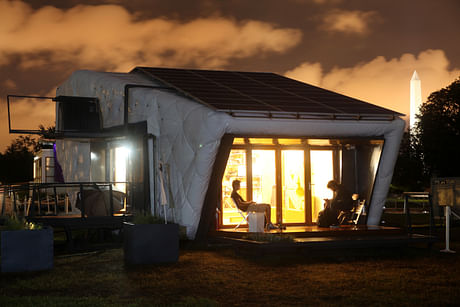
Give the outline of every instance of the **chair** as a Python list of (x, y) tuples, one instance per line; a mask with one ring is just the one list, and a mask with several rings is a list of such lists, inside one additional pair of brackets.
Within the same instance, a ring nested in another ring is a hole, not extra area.
[(235, 230), (240, 227), (240, 226), (245, 220), (248, 225), (249, 225), (248, 217), (248, 213), (244, 212), (238, 208), (237, 204), (233, 198), (231, 198), (233, 204), (237, 210), (237, 211), (241, 216), (243, 218), (234, 229)]
[(360, 217), (364, 209), (365, 200), (355, 200), (355, 205), (351, 210), (341, 211), (340, 212), (337, 218), (338, 224), (341, 225), (357, 225)]
[(351, 220), (352, 224), (357, 225), (360, 217), (361, 215), (364, 210), (365, 200), (358, 200), (358, 202), (353, 211)]

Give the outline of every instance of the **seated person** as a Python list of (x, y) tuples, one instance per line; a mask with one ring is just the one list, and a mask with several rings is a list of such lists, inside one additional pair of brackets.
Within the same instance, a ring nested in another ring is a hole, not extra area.
[(346, 212), (350, 212), (354, 207), (354, 203), (352, 198), (352, 194), (341, 184), (334, 180), (330, 180), (327, 185), (327, 188), (331, 189), (334, 193), (333, 199), (329, 200), (325, 200), (326, 202), (325, 208), (319, 212), (318, 217), (318, 225), (322, 227), (326, 227), (339, 224), (338, 217), (342, 211)]
[(232, 183), (233, 190), (231, 194), (231, 197), (234, 201), (236, 205), (241, 211), (246, 212), (248, 211), (263, 212), (265, 213), (265, 229), (273, 229), (277, 228), (271, 223), (271, 206), (268, 204), (259, 204), (253, 201), (246, 201), (237, 193), (240, 188), (240, 181), (235, 179)]

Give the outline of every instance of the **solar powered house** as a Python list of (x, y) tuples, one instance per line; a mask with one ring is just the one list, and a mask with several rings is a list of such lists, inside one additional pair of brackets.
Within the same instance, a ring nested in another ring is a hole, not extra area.
[(138, 67), (128, 73), (112, 73), (88, 71), (77, 71), (57, 89), (57, 96), (94, 97), (95, 104), (89, 105), (86, 112), (79, 113), (67, 104), (58, 100), (56, 107), (56, 131), (66, 130), (67, 134), (56, 142), (58, 159), (62, 167), (65, 181), (114, 181), (121, 182), (116, 188), (125, 192), (129, 184), (134, 211), (150, 212), (185, 226), (190, 239), (199, 238), (216, 229), (233, 229), (242, 219), (230, 199), (232, 180), (241, 180), (241, 193), (244, 198), (271, 204), (272, 222), (287, 225), (314, 225), (325, 198), (332, 196), (326, 186), (328, 180), (337, 179), (367, 203), (366, 223), (374, 226), (379, 224), (404, 128), (402, 114), (333, 92), (271, 73), (219, 71)]

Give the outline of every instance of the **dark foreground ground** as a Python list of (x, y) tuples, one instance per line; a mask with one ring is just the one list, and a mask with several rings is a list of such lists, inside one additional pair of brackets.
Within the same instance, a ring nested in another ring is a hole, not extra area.
[(332, 305), (351, 306), (442, 306), (457, 305), (460, 301), (460, 232), (457, 228), (452, 235), (451, 249), (458, 250), (459, 254), (443, 254), (438, 251), (445, 246), (442, 241), (431, 248), (411, 248), (400, 250), (366, 250), (358, 252), (337, 251), (324, 254), (306, 255), (264, 256), (260, 259), (253, 256), (242, 256), (229, 247), (214, 246), (198, 249), (182, 248), (179, 261), (175, 264), (158, 266), (126, 267), (123, 262), (123, 249), (111, 249), (103, 251), (56, 256), (54, 269), (48, 272), (19, 274), (0, 274), (0, 306), (240, 306), (328, 306)]

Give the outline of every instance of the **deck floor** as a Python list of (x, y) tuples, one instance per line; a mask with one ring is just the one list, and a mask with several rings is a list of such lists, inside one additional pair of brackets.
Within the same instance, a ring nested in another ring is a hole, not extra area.
[[(213, 238), (220, 242), (224, 242), (233, 246), (240, 250), (249, 250), (257, 254), (295, 252), (308, 253), (315, 250), (348, 249), (379, 248), (395, 248), (404, 247), (417, 244), (423, 244), (428, 246), (437, 240), (435, 237), (415, 234), (407, 234), (404, 229), (393, 227), (358, 225), (343, 225), (336, 227), (298, 226), (287, 226), (286, 229), (278, 230), (265, 231), (262, 240), (254, 239), (254, 233), (248, 232), (248, 228), (240, 228), (220, 229), (213, 234)], [(292, 241), (263, 241), (271, 234), (276, 235), (282, 234), (290, 236)]]
[[(276, 229), (263, 232), (266, 234), (289, 234), (296, 237), (315, 236), (324, 236), (361, 235), (365, 234), (369, 235), (392, 234), (399, 234), (404, 233), (404, 229), (393, 227), (358, 225), (344, 225), (332, 227), (321, 227), (315, 225), (311, 226), (288, 226), (284, 229)], [(216, 231), (216, 235), (239, 237), (246, 235), (250, 233), (247, 227), (241, 227), (237, 228), (223, 228)]]

